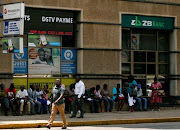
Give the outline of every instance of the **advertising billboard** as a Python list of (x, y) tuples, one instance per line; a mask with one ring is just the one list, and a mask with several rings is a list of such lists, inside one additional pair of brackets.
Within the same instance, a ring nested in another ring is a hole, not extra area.
[(29, 51), (28, 55), (29, 53), (28, 60), (28, 66), (29, 74), (59, 74), (60, 72), (60, 49), (58, 48), (29, 48), (28, 53)]
[(23, 29), (24, 21), (25, 20), (20, 19), (22, 20), (8, 21), (4, 22), (3, 33), (4, 36), (9, 35), (23, 35), (23, 31), (24, 27)]
[(21, 37), (7, 37), (2, 39), (3, 45), (3, 53), (23, 53), (23, 38)]
[(25, 33), (37, 34), (46, 35), (73, 35), (73, 13), (72, 11), (58, 10), (42, 9), (26, 7), (25, 10), (25, 15)]
[(17, 3), (13, 4), (3, 5), (3, 18), (4, 20), (11, 19), (20, 18), (24, 18), (24, 12), (25, 6), (24, 8), (24, 3)]

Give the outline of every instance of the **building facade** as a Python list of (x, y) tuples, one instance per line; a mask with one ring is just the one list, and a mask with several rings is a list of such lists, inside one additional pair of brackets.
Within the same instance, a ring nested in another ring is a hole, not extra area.
[(153, 78), (156, 76), (162, 84), (167, 96), (180, 96), (180, 73), (179, 69), (180, 45), (180, 2), (173, 0), (100, 0), (40, 0), (36, 1), (32, 0), (1, 0), (2, 5), (10, 3), (21, 2), (25, 2), (24, 43), (24, 55), (14, 54), (6, 54), (0, 53), (1, 62), (0, 69), (1, 82), (6, 84), (7, 88), (12, 81), (17, 86), (24, 85), (28, 87), (31, 84), (39, 84), (42, 86), (47, 83), (52, 87), (56, 78), (60, 78), (62, 83), (68, 86), (75, 81), (75, 75), (81, 76), (87, 88), (94, 87), (98, 84), (100, 85), (107, 84), (110, 91), (118, 82), (122, 85), (127, 81), (127, 77), (131, 74), (135, 77), (136, 81), (142, 85), (143, 92), (145, 96), (149, 85), (153, 82)]

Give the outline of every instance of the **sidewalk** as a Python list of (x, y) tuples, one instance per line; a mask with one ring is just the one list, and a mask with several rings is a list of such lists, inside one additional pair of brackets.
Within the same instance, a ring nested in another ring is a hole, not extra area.
[[(122, 111), (118, 112), (118, 111), (102, 113), (85, 113), (84, 118), (69, 118), (70, 114), (66, 114), (67, 118), (68, 126), (75, 126), (100, 125), (119, 124), (126, 124), (143, 123), (147, 123), (166, 122), (175, 122), (179, 121), (180, 123), (180, 109), (178, 108), (170, 108), (166, 109), (162, 109), (161, 111), (149, 111), (133, 112), (133, 113), (126, 111)], [(28, 115), (21, 116), (0, 116), (0, 129), (11, 128), (32, 128), (43, 127), (43, 124), (46, 124), (50, 116), (50, 114), (42, 114), (40, 115), (26, 116)], [(53, 126), (62, 126), (62, 120), (60, 116), (61, 115), (57, 115), (53, 124)]]

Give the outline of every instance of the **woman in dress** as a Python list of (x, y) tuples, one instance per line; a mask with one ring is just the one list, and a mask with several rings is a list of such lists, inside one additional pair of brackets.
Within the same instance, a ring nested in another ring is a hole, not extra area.
[(155, 76), (154, 81), (151, 85), (150, 88), (152, 91), (151, 100), (149, 101), (153, 104), (153, 108), (152, 111), (156, 110), (155, 109), (155, 105), (157, 102), (158, 111), (160, 111), (159, 104), (162, 103), (162, 99), (161, 96), (158, 95), (158, 91), (163, 88), (162, 87), (162, 86), (160, 82), (159, 83), (157, 79)]

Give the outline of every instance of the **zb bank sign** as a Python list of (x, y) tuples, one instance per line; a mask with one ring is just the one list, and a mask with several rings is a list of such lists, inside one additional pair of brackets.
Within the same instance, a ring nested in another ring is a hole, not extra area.
[(125, 27), (140, 28), (158, 29), (160, 29), (173, 30), (174, 26), (174, 20), (173, 18), (161, 17), (150, 17), (144, 16), (128, 15), (122, 15), (122, 26)]

